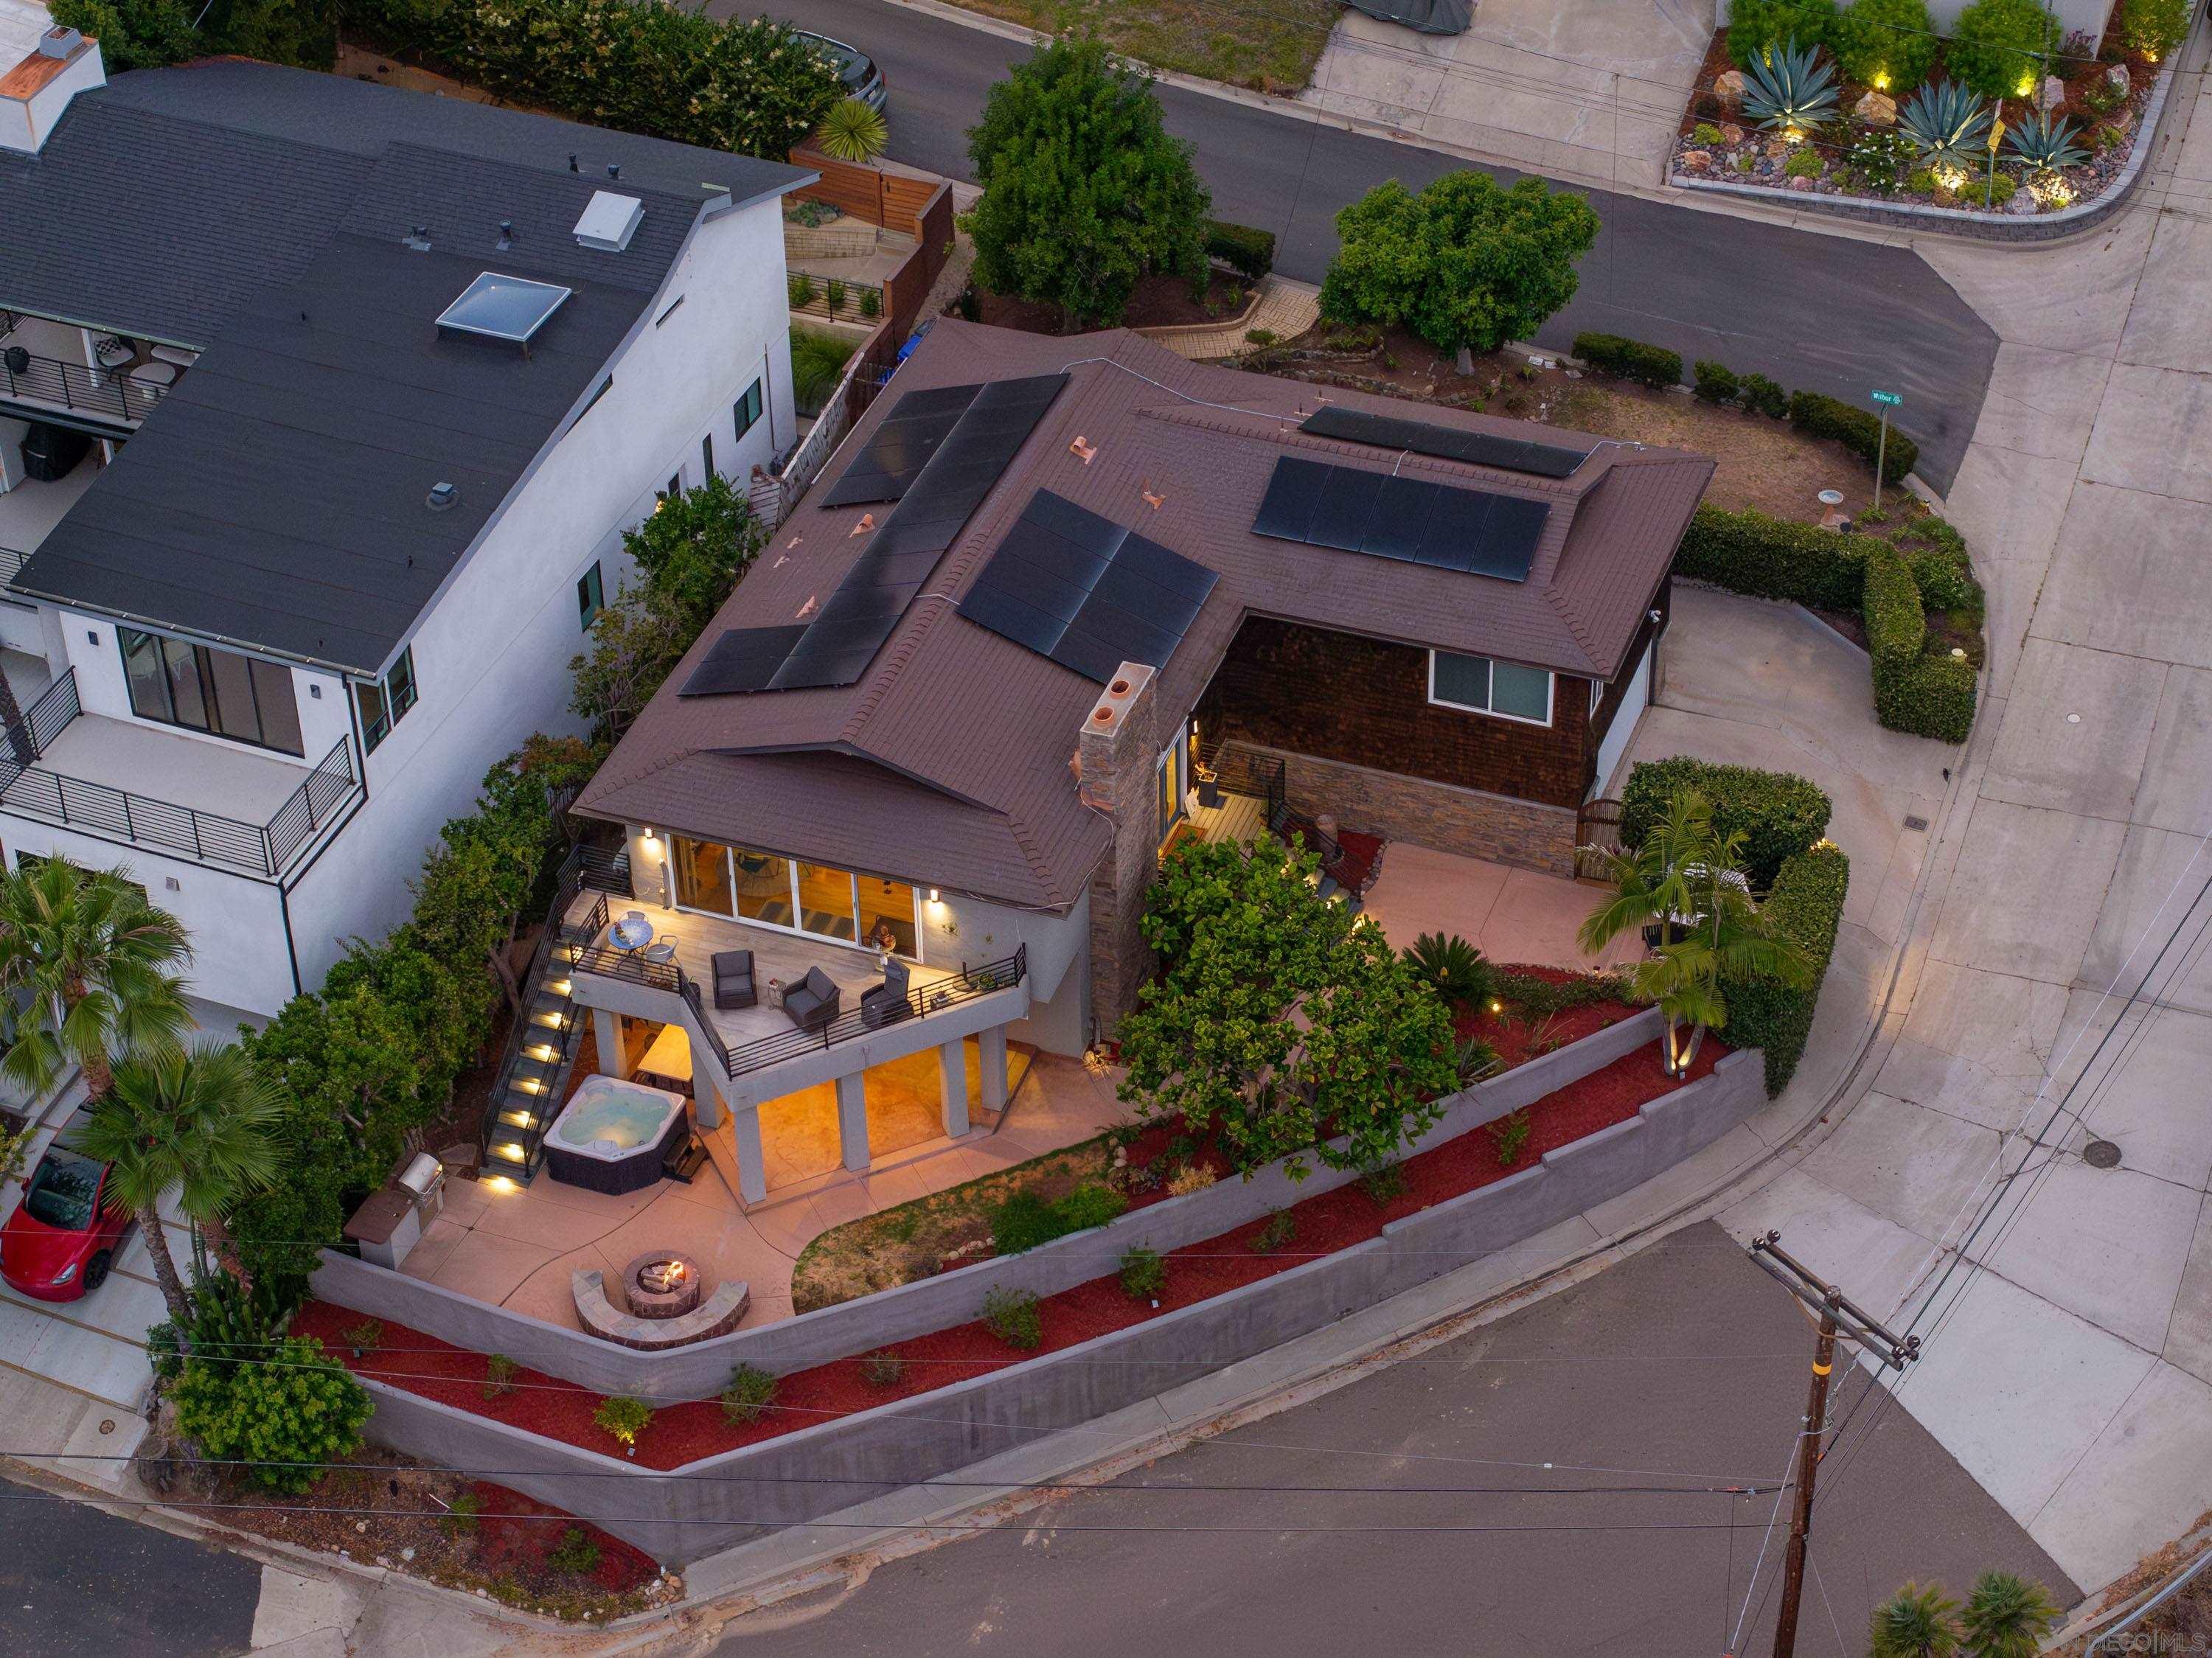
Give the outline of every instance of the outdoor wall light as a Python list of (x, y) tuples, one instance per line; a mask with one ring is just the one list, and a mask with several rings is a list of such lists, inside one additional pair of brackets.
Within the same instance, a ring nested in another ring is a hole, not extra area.
[(927, 901), (933, 904), (941, 902), (940, 893), (939, 889), (933, 887), (927, 890)]

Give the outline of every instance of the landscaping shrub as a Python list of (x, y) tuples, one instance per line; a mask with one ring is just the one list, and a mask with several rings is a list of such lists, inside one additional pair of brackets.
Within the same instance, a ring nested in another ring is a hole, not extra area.
[(1892, 426), (1884, 448), (1881, 434), (1881, 422), (1876, 415), (1822, 394), (1798, 391), (1789, 400), (1789, 416), (1795, 429), (1814, 437), (1833, 439), (1872, 465), (1881, 452), (1884, 483), (1899, 483), (1911, 472), (1917, 459), (1917, 445)]
[(1814, 1017), (1820, 987), (1832, 954), (1848, 885), (1849, 860), (1840, 849), (1825, 843), (1796, 853), (1784, 863), (1763, 908), (1764, 914), (1804, 950), (1814, 970), (1804, 988), (1795, 988), (1776, 979), (1724, 982), (1724, 998), (1729, 1017), (1723, 1035), (1732, 1046), (1763, 1049), (1766, 1092), (1778, 1096), (1797, 1067)]
[(516, 1390), (519, 1385), (514, 1379), (520, 1368), (515, 1360), (503, 1353), (495, 1352), (488, 1356), (486, 1363), (486, 1378), (481, 1388), (482, 1396), (488, 1400), (501, 1397)]
[(634, 1446), (638, 1436), (650, 1423), (654, 1411), (642, 1400), (631, 1396), (611, 1395), (604, 1399), (593, 1413), (593, 1422), (624, 1446)]
[(1158, 1251), (1142, 1245), (1133, 1247), (1121, 1255), (1117, 1274), (1119, 1284), (1123, 1291), (1133, 1299), (1148, 1300), (1157, 1296), (1164, 1286), (1165, 1277), (1164, 1260)]
[(1475, 945), (1458, 934), (1424, 933), (1404, 953), (1405, 959), (1420, 978), (1453, 1004), (1466, 1005), (1480, 1002), (1489, 995), (1492, 969)]
[(1182, 1196), (1208, 1188), (1217, 1183), (1218, 1177), (1211, 1168), (1202, 1164), (1191, 1164), (1176, 1172), (1168, 1181), (1168, 1190), (1172, 1196)]
[(1498, 1146), (1499, 1164), (1509, 1167), (1517, 1162), (1524, 1151), (1532, 1130), (1532, 1123), (1526, 1108), (1509, 1114), (1489, 1125), (1488, 1131)]
[(984, 1300), (981, 1318), (990, 1333), (1010, 1347), (1024, 1351), (1034, 1350), (1042, 1344), (1041, 1318), (1038, 1297), (1031, 1291), (1000, 1287), (988, 1291)]
[(1954, 744), (1964, 744), (1971, 732), (1977, 701), (1977, 675), (1972, 663), (1944, 653), (1925, 654), (1903, 669), (1875, 677), (1874, 698), (1877, 718), (1885, 728)]
[(1378, 1207), (1384, 1207), (1404, 1193), (1406, 1187), (1406, 1178), (1401, 1163), (1393, 1162), (1370, 1170), (1361, 1177), (1359, 1183), (1367, 1197)]
[(1971, 561), (1962, 538), (1947, 521), (1932, 516), (1908, 524), (1895, 539), (1908, 559), (1925, 609), (1930, 611), (1960, 611), (1978, 618), (1985, 608), (1985, 597), (1980, 583), (1972, 574)]
[(360, 1448), (361, 1430), (374, 1408), (366, 1391), (342, 1365), (325, 1359), (321, 1344), (312, 1339), (291, 1338), (265, 1353), (266, 1363), (243, 1363), (198, 1357), (185, 1358), (171, 1392), (179, 1430), (210, 1459), (246, 1464), (252, 1481), (269, 1490), (295, 1495), (307, 1492), (322, 1477), (317, 1465), (343, 1460)]
[(1976, 0), (1957, 17), (1945, 51), (1946, 70), (1954, 77), (1987, 99), (2021, 98), (2033, 92), (2045, 71), (2047, 60), (2057, 52), (2062, 40), (2058, 23), (2038, 0)]
[(1054, 1206), (1064, 1232), (1071, 1233), (1105, 1225), (1127, 1210), (1128, 1201), (1124, 1195), (1101, 1183), (1087, 1182), (1074, 1188)]
[(1745, 835), (1741, 865), (1755, 889), (1771, 887), (1784, 863), (1818, 842), (1826, 833), (1832, 810), (1828, 797), (1811, 781), (1797, 774), (1714, 763), (1680, 756), (1634, 766), (1623, 792), (1620, 830), (1623, 847), (1638, 847), (1651, 828), (1663, 820), (1671, 800), (1685, 791), (1696, 790), (1710, 805), (1714, 830), (1723, 836), (1740, 831)]
[(992, 1214), (992, 1235), (994, 1253), (1004, 1256), (1023, 1253), (1063, 1236), (1107, 1224), (1127, 1208), (1127, 1197), (1103, 1185), (1087, 1181), (1056, 1200), (1048, 1200), (1028, 1187), (1011, 1193)]
[(1251, 1248), (1257, 1253), (1270, 1254), (1286, 1246), (1296, 1239), (1297, 1232), (1297, 1220), (1294, 1212), (1288, 1209), (1278, 1209), (1271, 1212), (1266, 1223), (1251, 1241)]
[(1571, 354), (1601, 373), (1665, 389), (1681, 383), (1684, 370), (1680, 353), (1612, 334), (1588, 332), (1577, 335), (1572, 343)]
[(1784, 419), (1788, 414), (1789, 399), (1787, 392), (1780, 385), (1761, 374), (1753, 372), (1743, 376), (1741, 400), (1745, 406), (1773, 419)]
[(1877, 543), (1869, 550), (1865, 567), (1863, 610), (1874, 673), (1878, 681), (1884, 672), (1899, 671), (1919, 659), (1925, 639), (1924, 615), (1921, 598), (1904, 556), (1887, 543)]
[(454, 1497), (437, 1522), (440, 1530), (448, 1538), (473, 1533), (479, 1529), (479, 1516), (483, 1505), (483, 1498), (472, 1491), (464, 1491)]
[(1462, 1089), (1466, 1089), (1497, 1072), (1502, 1066), (1501, 1056), (1492, 1044), (1479, 1037), (1469, 1035), (1455, 1043), (1454, 1060), (1456, 1080)]
[(754, 1365), (742, 1363), (733, 1370), (730, 1381), (719, 1397), (726, 1419), (732, 1423), (756, 1423), (766, 1415), (779, 1390), (779, 1378)]
[(1701, 400), (1719, 404), (1735, 403), (1741, 390), (1741, 383), (1738, 376), (1725, 365), (1713, 360), (1697, 360), (1692, 368), (1695, 395)]
[(1206, 256), (1231, 267), (1249, 281), (1256, 282), (1272, 271), (1276, 246), (1276, 237), (1273, 232), (1212, 219), (1202, 222)]
[(720, 21), (672, 5), (629, 3), (628, 0), (341, 0), (340, 19), (353, 32), (398, 53), (452, 67), (471, 82), (509, 101), (532, 106), (601, 126), (776, 160), (811, 132), (843, 95), (843, 85), (827, 55), (801, 44), (787, 26), (762, 19)]
[(1939, 42), (1924, 0), (1856, 0), (1838, 15), (1829, 42), (1847, 79), (1899, 98), (1917, 88), (1933, 66)]
[(1825, 170), (1825, 160), (1817, 149), (1808, 145), (1792, 153), (1784, 165), (1784, 177), (1790, 179), (1804, 178), (1818, 179)]
[(1547, 1017), (1572, 1008), (1626, 999), (1626, 988), (1621, 979), (1608, 975), (1588, 973), (1561, 980), (1510, 972), (1498, 973), (1494, 989), (1498, 999), (1519, 1010), (1523, 1017), (1531, 1020)]
[(1790, 601), (1816, 609), (1850, 611), (1860, 606), (1867, 537), (1841, 534), (1811, 525), (1778, 519), (1753, 510), (1732, 512), (1703, 504), (1695, 512), (1677, 551), (1676, 574), (1750, 596)]
[(1838, 21), (1833, 0), (1735, 0), (1729, 16), (1728, 50), (1736, 67), (1747, 69), (1777, 47), (1814, 47), (1829, 44)]
[[(1961, 185), (1956, 193), (1960, 204), (1972, 207), (2001, 207), (2016, 193), (2019, 182), (2011, 175), (2002, 171), (1972, 179)], [(1890, 442), (1893, 448), (1896, 440), (1893, 433)]]
[(905, 1362), (900, 1355), (890, 1349), (880, 1349), (862, 1356), (860, 1367), (863, 1380), (872, 1386), (884, 1388), (895, 1386), (904, 1378)]
[(558, 1543), (546, 1552), (546, 1564), (556, 1570), (575, 1575), (587, 1574), (596, 1569), (601, 1558), (601, 1548), (580, 1527), (570, 1527), (565, 1529)]
[(2187, 33), (2192, 9), (2192, 0), (2121, 0), (2114, 19), (2114, 30), (2121, 44), (2128, 52), (2145, 54), (2154, 59), (2162, 58), (2181, 42)]

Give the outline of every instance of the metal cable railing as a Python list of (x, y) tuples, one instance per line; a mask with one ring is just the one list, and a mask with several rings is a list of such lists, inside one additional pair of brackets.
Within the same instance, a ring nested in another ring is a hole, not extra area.
[(167, 392), (168, 387), (132, 379), (120, 370), (100, 369), (33, 355), (20, 347), (0, 348), (0, 392), (11, 398), (47, 404), (131, 422), (142, 421)]

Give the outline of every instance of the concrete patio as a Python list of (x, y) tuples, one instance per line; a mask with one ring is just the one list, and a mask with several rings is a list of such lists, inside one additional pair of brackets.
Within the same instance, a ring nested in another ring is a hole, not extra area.
[(1391, 944), (1402, 950), (1423, 933), (1458, 934), (1473, 943), (1493, 963), (1585, 970), (1606, 970), (1632, 963), (1643, 955), (1640, 941), (1633, 935), (1615, 940), (1596, 957), (1587, 956), (1576, 942), (1576, 932), (1605, 891), (1598, 884), (1568, 880), (1529, 870), (1453, 854), (1403, 841), (1391, 841), (1385, 849), (1381, 873), (1365, 896), (1363, 912), (1381, 924)]

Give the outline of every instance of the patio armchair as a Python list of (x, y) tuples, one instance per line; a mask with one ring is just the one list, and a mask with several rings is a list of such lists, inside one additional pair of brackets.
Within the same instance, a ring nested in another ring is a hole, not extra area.
[(862, 993), (860, 1010), (865, 1027), (873, 1029), (908, 1017), (913, 1011), (908, 998), (910, 972), (907, 963), (894, 959), (885, 967), (884, 982)]
[(756, 1006), (757, 999), (754, 971), (754, 954), (750, 949), (717, 952), (712, 957), (714, 1006), (720, 1010), (734, 1010)]
[(783, 1008), (795, 1027), (802, 1030), (817, 1031), (823, 1029), (838, 1017), (841, 991), (833, 980), (818, 966), (811, 967), (805, 977), (785, 990)]

